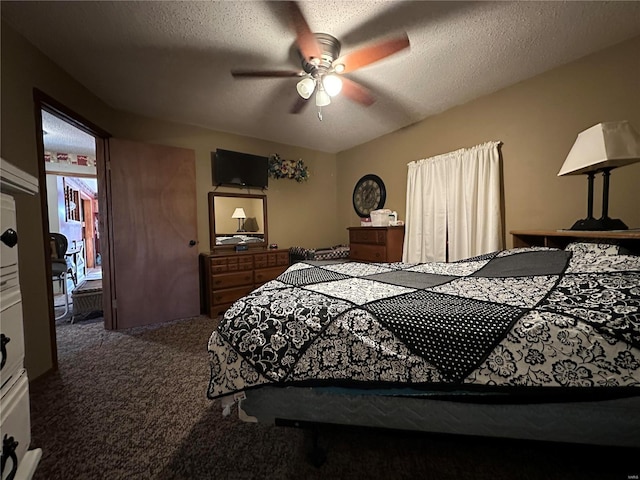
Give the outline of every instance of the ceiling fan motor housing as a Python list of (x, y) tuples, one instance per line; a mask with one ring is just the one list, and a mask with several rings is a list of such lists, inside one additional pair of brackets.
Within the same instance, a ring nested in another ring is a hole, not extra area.
[(319, 70), (326, 72), (330, 70), (334, 60), (338, 58), (340, 53), (341, 47), (340, 41), (331, 35), (324, 33), (314, 33), (319, 45), (322, 50), (322, 54), (320, 59), (309, 59), (312, 61), (307, 61), (303, 54), (298, 50), (301, 60), (302, 67), (305, 72), (313, 76)]

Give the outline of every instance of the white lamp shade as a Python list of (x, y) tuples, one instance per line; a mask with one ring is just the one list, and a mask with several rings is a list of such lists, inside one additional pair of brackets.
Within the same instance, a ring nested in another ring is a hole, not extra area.
[(307, 99), (311, 96), (315, 88), (315, 80), (310, 77), (305, 77), (297, 83), (296, 89), (298, 93), (302, 98)]
[(232, 216), (232, 218), (237, 219), (245, 219), (246, 217), (246, 215), (243, 209), (244, 208), (236, 208), (233, 213)]
[(329, 95), (324, 90), (320, 89), (316, 92), (316, 106), (321, 107), (329, 105), (331, 102)]
[(613, 168), (633, 163), (640, 161), (640, 136), (627, 121), (619, 121), (615, 122), (607, 122), (598, 124), (580, 133), (577, 138), (557, 176), (583, 174), (609, 168)]
[(342, 88), (342, 80), (338, 75), (334, 74), (329, 74), (324, 76), (322, 82), (325, 90), (327, 94), (333, 97), (339, 94)]

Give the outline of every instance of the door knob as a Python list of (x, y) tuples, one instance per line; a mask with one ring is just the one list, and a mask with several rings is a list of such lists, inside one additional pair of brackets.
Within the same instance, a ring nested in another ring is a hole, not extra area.
[(189, 242), (189, 246), (191, 247), (195, 246), (197, 242), (194, 240), (190, 240)]
[(14, 229), (10, 228), (9, 228), (0, 236), (0, 240), (5, 244), (11, 248), (12, 248), (16, 245), (18, 241), (18, 237), (17, 233)]

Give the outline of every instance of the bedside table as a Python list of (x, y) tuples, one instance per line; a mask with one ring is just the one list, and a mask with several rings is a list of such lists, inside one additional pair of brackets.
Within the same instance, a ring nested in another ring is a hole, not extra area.
[(623, 246), (636, 254), (640, 254), (640, 230), (614, 231), (590, 231), (568, 230), (513, 230), (509, 232), (512, 236), (514, 248), (536, 246), (541, 246), (564, 249), (570, 242), (585, 241), (593, 241), (602, 240), (602, 244), (608, 241)]
[(349, 258), (352, 260), (368, 262), (399, 262), (402, 260), (404, 233), (404, 226), (391, 226), (387, 227), (352, 227), (348, 228), (349, 232), (350, 250)]

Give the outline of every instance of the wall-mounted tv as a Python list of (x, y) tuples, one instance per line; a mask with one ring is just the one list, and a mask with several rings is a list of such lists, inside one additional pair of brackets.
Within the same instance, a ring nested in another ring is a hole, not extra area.
[(218, 149), (210, 155), (212, 155), (212, 172), (214, 185), (222, 185), (233, 186), (243, 188), (252, 187), (264, 189), (268, 187), (268, 157), (260, 156), (227, 150), (222, 149)]

